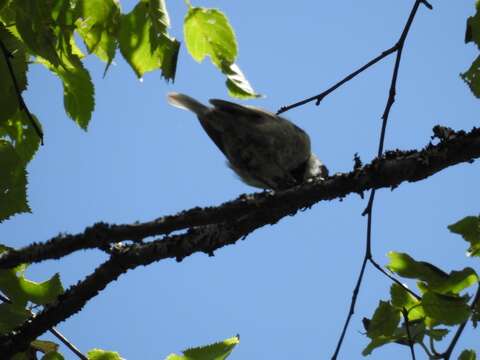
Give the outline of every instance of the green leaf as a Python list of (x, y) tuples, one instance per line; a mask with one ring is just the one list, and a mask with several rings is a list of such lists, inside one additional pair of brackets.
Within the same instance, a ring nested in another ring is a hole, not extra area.
[(362, 352), (363, 357), (371, 354), (373, 350), (386, 344), (390, 343), (394, 341), (392, 338), (388, 337), (377, 337), (373, 339), (372, 339), (370, 343), (367, 346)]
[(389, 252), (388, 257), (390, 258), (390, 262), (387, 266), (388, 269), (403, 277), (417, 279), (419, 279), (428, 283), (440, 283), (446, 279), (448, 275), (440, 269), (426, 262), (419, 262), (415, 260), (406, 253)]
[(222, 70), (225, 63), (230, 64), (234, 64), (237, 54), (237, 46), (235, 34), (226, 16), (220, 11), (216, 9), (210, 9), (198, 7), (190, 7), (184, 21), (184, 36), (187, 49), (191, 55), (196, 61), (201, 62), (206, 56), (210, 57), (213, 64)]
[(237, 64), (233, 64), (227, 67), (224, 67), (224, 72), (227, 77), (226, 83), (229, 95), (236, 98), (244, 99), (257, 98), (263, 96), (256, 93), (240, 69)]
[(480, 217), (476, 216), (468, 216), (455, 223), (448, 226), (448, 229), (452, 232), (461, 235), (465, 241), (469, 242), (470, 244), (468, 251), (469, 256), (480, 256)]
[(400, 311), (392, 306), (389, 302), (380, 301), (378, 306), (369, 324), (367, 332), (367, 336), (373, 339), (380, 336), (391, 336), (397, 327), (399, 323), (400, 319)]
[(480, 56), (478, 56), (471, 65), (469, 69), (465, 72), (460, 74), (460, 76), (469, 87), (475, 97), (480, 98)]
[(167, 32), (168, 18), (163, 1), (155, 0), (141, 0), (129, 14), (122, 15), (119, 36), (119, 42), (120, 50), (123, 56), (140, 79), (144, 73), (158, 69), (162, 70), (162, 75), (168, 80), (174, 80), (179, 47), (179, 42), (169, 36)]
[(428, 335), (434, 339), (436, 341), (441, 341), (447, 334), (448, 336), (449, 330), (447, 329), (443, 329), (443, 328), (441, 329), (430, 329), (425, 331), (427, 335)]
[(53, 31), (50, 25), (51, 23), (52, 2), (48, 1), (26, 0), (15, 0), (16, 18), (16, 27), (21, 37), (29, 49), (31, 53), (42, 57), (55, 66), (60, 65), (60, 60), (56, 50), (56, 46), (57, 40)]
[(165, 360), (223, 360), (227, 358), (233, 350), (235, 346), (239, 343), (239, 336), (234, 336), (223, 341), (204, 346), (197, 347), (188, 349), (182, 352), (185, 355), (169, 354)]
[(28, 319), (31, 314), (22, 306), (18, 306), (14, 304), (2, 303), (0, 306), (0, 334), (4, 334), (14, 329), (20, 325), (26, 320)]
[(64, 93), (64, 106), (68, 116), (74, 120), (82, 129), (86, 130), (88, 126), (94, 107), (94, 87), (89, 74), (78, 57), (72, 53), (70, 59), (62, 58), (63, 62), (63, 66), (56, 67), (42, 59), (38, 60), (53, 72), (62, 80)]
[[(27, 60), (27, 56), (23, 44), (10, 33), (0, 21), (0, 39), (4, 45), (6, 50), (10, 56), (10, 61), (19, 91), (21, 92), (25, 90), (27, 86), (27, 81), (26, 74), (28, 69)], [(18, 111), (19, 107), (17, 92), (7, 63), (4, 56), (3, 51), (0, 51), (0, 79), (3, 79), (0, 82), (0, 125), (12, 116)]]
[(477, 284), (479, 280), (478, 276), (472, 268), (468, 267), (460, 271), (452, 271), (449, 275), (445, 282), (444, 282), (438, 287), (434, 288), (434, 290), (440, 293), (449, 294), (459, 294), (463, 290), (473, 285)]
[(57, 273), (48, 280), (41, 282), (36, 282), (29, 280), (24, 277), (20, 278), (20, 284), (28, 300), (36, 304), (43, 305), (50, 303), (57, 299), (58, 296), (63, 293), (63, 287), (60, 280), (59, 274)]
[(421, 305), (421, 302), (414, 297), (414, 296), (407, 292), (404, 288), (397, 284), (393, 284), (390, 291), (391, 295), (391, 302), (394, 307), (401, 311), (405, 308), (408, 312), (408, 317), (409, 321), (412, 321), (424, 318), (425, 314)]
[(42, 282), (35, 282), (25, 278), (24, 273), (27, 265), (21, 265), (13, 269), (0, 270), (0, 291), (4, 293), (11, 301), (15, 305), (24, 307), (28, 301), (30, 301), (36, 304), (43, 305), (53, 302), (59, 295), (63, 293), (63, 288), (58, 274), (56, 274), (46, 281)]
[(422, 280), (425, 284), (418, 284), (423, 292), (429, 289), (444, 294), (457, 294), (464, 289), (474, 284), (478, 281), (478, 277), (473, 269), (467, 268), (460, 271), (452, 271), (449, 275), (434, 265), (427, 262), (419, 261), (415, 260), (407, 254), (403, 253), (390, 252), (388, 255), (390, 259), (390, 263), (387, 267), (392, 271), (403, 277)]
[(75, 61), (74, 57), (83, 58), (83, 54), (76, 44), (74, 34), (75, 25), (80, 15), (75, 4), (79, 5), (80, 1), (76, 0), (73, 2), (70, 0), (55, 0), (51, 13), (52, 21), (52, 28), (57, 41), (55, 48), (60, 58), (61, 65), (65, 65), (63, 60), (68, 58), (69, 62)]
[(480, 49), (480, 4), (477, 0), (476, 7), (476, 11), (475, 15), (468, 18), (467, 21), (466, 27), (465, 42), (467, 43), (471, 42), (475, 43)]
[(477, 353), (473, 350), (464, 350), (459, 357), (459, 360), (475, 360), (477, 359), (476, 354)]
[(59, 346), (58, 344), (51, 341), (37, 340), (33, 340), (30, 344), (31, 347), (38, 351), (40, 351), (45, 354), (48, 353), (56, 352), (58, 350)]
[(198, 7), (190, 7), (184, 21), (184, 36), (187, 49), (193, 58), (198, 62), (202, 62), (206, 57), (210, 57), (213, 64), (225, 74), (227, 78), (226, 85), (230, 96), (244, 99), (260, 97), (253, 89), (238, 66), (234, 63), (238, 53), (236, 38), (233, 30), (226, 16), (220, 11), (216, 9), (210, 9)]
[[(389, 335), (381, 335), (374, 337), (371, 341), (363, 351), (362, 354), (365, 356), (370, 354), (375, 349), (389, 343), (394, 343), (406, 346), (409, 346), (411, 340), (414, 343), (421, 343), (427, 330), (423, 321), (421, 320), (414, 321), (409, 321), (409, 329), (408, 333), (405, 322), (401, 327), (395, 328), (393, 332)], [(364, 325), (368, 332), (370, 328), (371, 321), (368, 321), (368, 319), (364, 319)], [(410, 337), (408, 336), (410, 333)]]
[(115, 55), (115, 51), (117, 47), (117, 36), (120, 24), (120, 5), (118, 0), (84, 0), (79, 3), (78, 8), (81, 18), (77, 20), (76, 24), (78, 33), (82, 38), (89, 52), (95, 54), (103, 61), (107, 62), (106, 72)]
[(10, 300), (12, 304), (15, 304), (15, 306), (25, 307), (27, 303), (28, 299), (22, 289), (20, 282), (21, 282), (20, 278), (23, 277), (24, 271), (27, 265), (22, 264), (12, 269), (4, 269), (0, 270), (0, 291), (7, 296)]
[(108, 351), (103, 350), (99, 349), (91, 349), (87, 354), (87, 358), (90, 360), (123, 360), (118, 352)]
[(4, 140), (0, 139), (0, 222), (15, 214), (23, 212), (29, 212), (30, 209), (27, 203), (26, 192), (26, 187), (27, 183), (25, 166), (22, 161), (22, 160), (16, 152), (12, 144)]
[(56, 352), (48, 352), (50, 353), (46, 353), (41, 359), (42, 360), (64, 360), (64, 358), (60, 353)]
[[(11, 118), (0, 125), (0, 139), (8, 140), (14, 147), (16, 153), (23, 164), (26, 165), (33, 157), (33, 156), (38, 149), (40, 144), (40, 139), (34, 127), (24, 111), (20, 111)], [(33, 118), (39, 128), (42, 128), (36, 117), (32, 115)]]
[(471, 313), (470, 309), (465, 298), (440, 294), (430, 291), (429, 291), (424, 294), (422, 301), (423, 307), (426, 315), (434, 320), (437, 324), (454, 325), (460, 324), (467, 320)]

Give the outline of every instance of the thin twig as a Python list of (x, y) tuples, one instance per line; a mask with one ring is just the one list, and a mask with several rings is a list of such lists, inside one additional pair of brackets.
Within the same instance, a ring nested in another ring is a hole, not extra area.
[(408, 346), (409, 344), (412, 360), (416, 360), (416, 358), (414, 348), (414, 343), (411, 334), (410, 330), (410, 326), (408, 318), (408, 312), (405, 308), (402, 310), (402, 314), (404, 319), (406, 330), (408, 341)]
[(313, 101), (316, 101), (316, 105), (319, 105), (322, 100), (328, 95), (332, 92), (364, 71), (378, 62), (387, 57), (393, 53), (397, 50), (397, 44), (392, 47), (384, 51), (376, 57), (361, 67), (345, 77), (340, 81), (321, 93), (290, 105), (283, 106), (277, 111), (277, 115)]
[[(401, 45), (403, 33), (400, 39), (395, 45), (384, 51), (374, 58), (353, 72), (348, 75), (340, 81), (335, 84), (326, 90), (319, 94), (286, 106), (282, 106), (277, 112), (278, 115), (282, 113), (311, 102), (316, 101), (316, 105), (318, 106), (324, 98), (347, 82), (351, 80), (355, 77), (380, 61), (392, 54), (398, 51), (400, 47), (404, 47)], [(419, 0), (417, 7), (421, 3), (425, 5), (429, 10), (434, 8), (425, 0)], [(409, 25), (408, 21), (404, 29), (405, 38), (409, 30), (411, 23), (411, 21)]]
[(0, 46), (8, 68), (12, 82), (14, 86), (16, 94), (20, 109), (24, 111), (39, 138), (42, 145), (44, 144), (43, 139), (43, 133), (41, 129), (38, 125), (35, 119), (34, 119), (22, 97), (20, 89), (10, 59), (11, 55), (10, 51), (6, 47), (0, 38)]
[(365, 256), (363, 260), (361, 268), (353, 293), (348, 314), (346, 319), (334, 352), (330, 360), (336, 360), (338, 356), (347, 330), (351, 319), (355, 311), (355, 307), (359, 292), (363, 278), (368, 258)]
[(58, 339), (68, 348), (76, 355), (82, 360), (88, 360), (88, 358), (73, 344), (67, 339), (54, 327), (53, 327), (48, 330)]
[[(396, 52), (396, 57), (395, 64), (393, 69), (388, 98), (382, 117), (382, 124), (379, 141), (377, 156), (380, 158), (383, 153), (386, 129), (391, 108), (395, 100), (396, 90), (396, 86), (402, 53), (406, 38), (410, 29), (418, 9), (423, 0), (416, 0), (413, 6), (406, 23), (398, 41), (391, 49), (391, 53)], [(332, 359), (336, 359), (341, 348), (346, 330), (353, 315), (357, 299), (357, 295), (364, 275), (364, 267), (367, 262), (372, 259), (371, 247), (372, 239), (372, 222), (375, 193), (375, 189), (371, 189), (370, 195), (367, 206), (362, 215), (367, 215), (367, 225), (366, 246), (365, 255), (361, 271), (355, 287), (349, 312)], [(319, 98), (318, 103), (323, 98)]]

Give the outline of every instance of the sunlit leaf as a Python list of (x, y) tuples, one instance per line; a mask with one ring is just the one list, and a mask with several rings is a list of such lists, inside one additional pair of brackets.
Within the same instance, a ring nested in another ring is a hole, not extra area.
[(227, 358), (233, 350), (235, 346), (239, 343), (239, 336), (234, 336), (223, 341), (204, 346), (197, 347), (188, 349), (182, 352), (184, 355), (171, 354), (164, 360), (223, 360)]
[(196, 61), (201, 62), (208, 55), (214, 63), (221, 71), (224, 63), (233, 64), (237, 55), (237, 45), (234, 32), (226, 16), (220, 10), (195, 7), (190, 7), (184, 21), (184, 35), (186, 46), (190, 54)]
[(227, 77), (226, 83), (229, 95), (236, 98), (244, 99), (257, 98), (262, 96), (256, 93), (240, 69), (237, 64), (233, 64), (225, 67), (223, 69)]
[(36, 304), (44, 305), (53, 302), (59, 295), (63, 293), (63, 287), (61, 283), (59, 275), (55, 274), (53, 277), (48, 280), (41, 282), (36, 282), (29, 280), (24, 277), (20, 278), (20, 284), (28, 299), (30, 301)]
[(392, 284), (390, 292), (392, 305), (400, 311), (406, 309), (408, 313), (408, 317), (409, 321), (417, 320), (425, 317), (421, 302), (399, 285), (397, 284)]
[(123, 360), (123, 359), (118, 352), (108, 351), (103, 350), (99, 349), (91, 349), (87, 354), (87, 358), (90, 360)]
[(475, 271), (472, 268), (468, 267), (460, 271), (452, 271), (446, 280), (442, 285), (433, 289), (437, 292), (444, 293), (459, 294), (463, 290), (478, 283), (479, 279)]
[(84, 0), (79, 3), (78, 8), (81, 18), (77, 20), (76, 24), (79, 35), (81, 36), (89, 52), (96, 54), (101, 60), (106, 62), (108, 67), (112, 61), (115, 55), (115, 51), (117, 47), (117, 35), (120, 23), (120, 3), (116, 0)]
[(422, 303), (426, 315), (433, 319), (437, 324), (454, 325), (460, 324), (467, 320), (471, 313), (470, 309), (465, 298), (440, 294), (430, 291), (425, 293), (422, 299)]
[[(23, 164), (26, 164), (30, 161), (40, 145), (40, 138), (31, 122), (24, 111), (19, 111), (8, 120), (0, 124), (0, 138), (7, 140), (14, 146), (15, 151)], [(32, 115), (34, 120), (39, 128), (42, 127), (34, 115)]]
[(50, 303), (56, 299), (63, 292), (63, 288), (58, 273), (48, 280), (41, 282), (35, 282), (25, 278), (24, 273), (26, 265), (21, 265), (13, 269), (6, 269), (0, 270), (0, 291), (6, 295), (10, 299), (13, 304), (20, 306), (25, 306), (28, 301), (41, 305)]
[(392, 271), (403, 277), (421, 280), (425, 285), (420, 284), (419, 287), (424, 291), (429, 289), (440, 293), (449, 294), (457, 294), (464, 289), (476, 283), (478, 278), (474, 270), (470, 268), (466, 268), (460, 271), (452, 271), (449, 275), (434, 265), (427, 262), (419, 261), (415, 260), (407, 254), (403, 253), (389, 252), (390, 262), (387, 267)]
[(470, 246), (468, 252), (470, 256), (480, 256), (480, 217), (476, 216), (468, 216), (453, 224), (448, 226), (448, 229), (452, 232), (461, 235), (465, 241), (469, 242)]
[(121, 24), (119, 34), (119, 42), (120, 50), (123, 56), (133, 69), (140, 79), (144, 73), (158, 69), (162, 71), (162, 75), (168, 80), (174, 80), (175, 74), (177, 56), (180, 44), (174, 39), (169, 36), (167, 32), (168, 19), (166, 15), (160, 15), (165, 12), (165, 7), (163, 1), (153, 0), (141, 0), (130, 13), (121, 16)]
[[(79, 17), (79, 13), (75, 4), (79, 4), (83, 1), (60, 0), (56, 0), (53, 4), (51, 15), (52, 19), (52, 28), (57, 42), (55, 48), (63, 65), (66, 65), (64, 59), (68, 59), (67, 63), (70, 62), (75, 61), (75, 57), (83, 58), (83, 54), (76, 44), (74, 36), (75, 23)], [(71, 55), (75, 55), (72, 58)]]

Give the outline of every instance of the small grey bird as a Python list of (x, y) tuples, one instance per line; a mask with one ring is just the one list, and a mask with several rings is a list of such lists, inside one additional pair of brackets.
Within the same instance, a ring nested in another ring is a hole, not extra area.
[(196, 100), (186, 95), (178, 93), (169, 93), (167, 97), (170, 104), (176, 107), (189, 110), (196, 114), (203, 128), (211, 139), (228, 159), (228, 165), (246, 184), (256, 187), (265, 189), (282, 190), (299, 184), (311, 178), (328, 176), (328, 170), (311, 151), (310, 139), (307, 133), (288, 120), (262, 109), (250, 106), (246, 106), (214, 98), (209, 101), (214, 107), (207, 107)]

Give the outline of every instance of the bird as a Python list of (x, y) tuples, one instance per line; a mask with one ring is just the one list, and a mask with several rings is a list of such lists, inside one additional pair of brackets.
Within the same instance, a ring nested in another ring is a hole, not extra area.
[(209, 99), (211, 107), (207, 106), (187, 95), (175, 92), (167, 93), (167, 101), (173, 106), (193, 112), (197, 117), (203, 129), (227, 159), (227, 164), (239, 177), (244, 183), (257, 188), (275, 190), (284, 190), (303, 183), (314, 178), (325, 179), (328, 175), (328, 170), (311, 150), (311, 143), (309, 135), (303, 130), (287, 119), (263, 109), (252, 106), (246, 106), (220, 99)]

